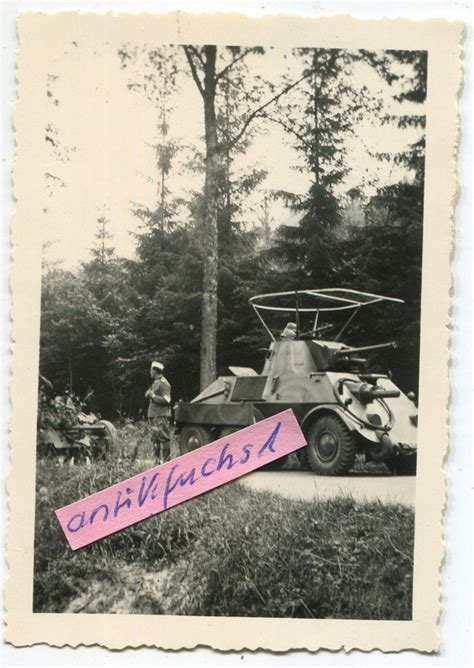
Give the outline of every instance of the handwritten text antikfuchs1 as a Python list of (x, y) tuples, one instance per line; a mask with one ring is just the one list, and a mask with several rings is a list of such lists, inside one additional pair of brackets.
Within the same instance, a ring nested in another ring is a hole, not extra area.
[(306, 442), (292, 411), (288, 409), (280, 413), (149, 470), (55, 511), (71, 548), (77, 549), (210, 490), (267, 464), (304, 446)]

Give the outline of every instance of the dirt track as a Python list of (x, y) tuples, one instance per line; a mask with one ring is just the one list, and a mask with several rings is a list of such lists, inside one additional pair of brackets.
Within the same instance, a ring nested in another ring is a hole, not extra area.
[(290, 470), (280, 471), (257, 471), (239, 479), (241, 483), (252, 489), (277, 493), (287, 498), (301, 499), (306, 500), (333, 498), (338, 496), (349, 495), (358, 500), (380, 500), (386, 503), (394, 502), (409, 506), (415, 506), (415, 477), (365, 475), (356, 473), (343, 477), (321, 477), (307, 471)]

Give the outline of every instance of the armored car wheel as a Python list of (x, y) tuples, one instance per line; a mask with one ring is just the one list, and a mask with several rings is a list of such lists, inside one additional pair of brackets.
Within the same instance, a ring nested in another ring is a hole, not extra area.
[(306, 450), (306, 459), (312, 470), (320, 475), (340, 475), (348, 472), (354, 464), (356, 453), (356, 441), (354, 435), (336, 415), (324, 415), (316, 420), (310, 429), (308, 436), (308, 442)]
[(204, 426), (198, 425), (186, 425), (181, 431), (179, 435), (179, 448), (180, 454), (185, 454), (206, 444), (212, 442), (213, 438), (210, 430)]

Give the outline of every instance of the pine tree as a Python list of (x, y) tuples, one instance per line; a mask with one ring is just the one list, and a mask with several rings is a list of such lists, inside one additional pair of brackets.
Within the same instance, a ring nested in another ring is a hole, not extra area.
[(305, 81), (300, 90), (301, 98), (280, 106), (277, 114), (268, 114), (269, 119), (283, 126), (302, 160), (299, 169), (310, 176), (311, 184), (306, 195), (302, 196), (286, 191), (278, 193), (292, 210), (300, 216), (298, 227), (282, 226), (278, 231), (274, 252), (277, 257), (286, 262), (286, 269), (293, 288), (319, 284), (332, 285), (336, 279), (334, 267), (333, 241), (341, 220), (340, 197), (336, 191), (348, 171), (346, 143), (347, 137), (353, 133), (355, 121), (372, 102), (368, 97), (364, 88), (355, 91), (350, 79), (350, 67), (352, 62), (358, 59), (358, 54), (338, 49), (305, 49), (297, 49), (296, 54), (300, 60)]
[[(396, 372), (395, 381), (406, 391), (418, 389), (421, 294), (424, 183), (425, 117), (422, 106), (426, 98), (427, 72), (427, 53), (423, 51), (387, 51), (379, 53), (363, 53), (366, 59), (392, 87), (394, 101), (399, 103), (398, 112), (381, 110), (380, 121), (401, 128), (419, 128), (419, 137), (404, 150), (393, 153), (381, 152), (378, 156), (381, 160), (403, 165), (407, 171), (401, 182), (380, 187), (365, 205), (365, 226), (352, 228), (347, 239), (342, 245), (342, 255), (339, 269), (341, 280), (355, 288), (405, 299), (405, 306), (396, 309), (389, 307), (369, 322), (360, 322), (353, 330), (356, 345), (370, 337), (382, 340), (396, 339), (399, 345), (398, 350), (383, 353), (381, 368), (392, 367)], [(411, 107), (407, 114), (405, 102), (419, 105), (419, 109)]]
[(97, 219), (97, 229), (95, 235), (95, 246), (89, 250), (92, 257), (103, 268), (110, 264), (114, 257), (115, 253), (115, 249), (111, 242), (113, 237), (109, 230), (110, 221), (103, 216), (102, 216)]
[(403, 106), (404, 102), (413, 103), (422, 106), (426, 99), (427, 89), (428, 52), (419, 50), (387, 50), (382, 52), (363, 52), (363, 57), (391, 87), (393, 100), (401, 104), (399, 113), (381, 113), (380, 122), (387, 124), (393, 124), (401, 128), (414, 128), (419, 130), (419, 137), (403, 151), (393, 152), (381, 152), (376, 155), (382, 160), (392, 161), (396, 164), (403, 164), (411, 173), (411, 178), (415, 183), (424, 184), (425, 137), (426, 117), (424, 113), (407, 112)]

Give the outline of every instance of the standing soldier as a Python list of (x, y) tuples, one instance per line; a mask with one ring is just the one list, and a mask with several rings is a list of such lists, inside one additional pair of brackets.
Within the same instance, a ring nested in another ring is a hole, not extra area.
[(171, 387), (169, 383), (163, 375), (164, 365), (156, 361), (151, 362), (150, 375), (153, 381), (151, 386), (144, 395), (149, 399), (148, 418), (153, 427), (154, 455), (157, 463), (161, 463), (170, 459), (170, 445)]

